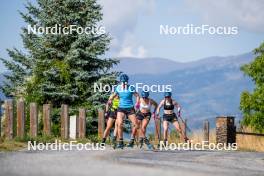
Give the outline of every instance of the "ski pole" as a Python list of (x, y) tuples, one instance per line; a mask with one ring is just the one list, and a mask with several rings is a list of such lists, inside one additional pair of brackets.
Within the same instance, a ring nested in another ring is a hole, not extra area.
[(157, 118), (156, 119), (156, 114), (154, 114), (154, 119), (156, 132), (158, 136), (158, 140), (160, 141), (160, 131), (159, 133), (158, 128), (156, 120)]
[(192, 133), (192, 130), (190, 129), (182, 118), (180, 114), (179, 116), (180, 120), (181, 118), (182, 124), (183, 122), (188, 132)]

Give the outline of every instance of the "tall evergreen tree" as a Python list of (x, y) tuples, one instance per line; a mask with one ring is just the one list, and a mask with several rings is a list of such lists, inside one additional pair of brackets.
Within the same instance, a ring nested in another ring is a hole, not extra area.
[(256, 56), (255, 60), (250, 63), (243, 66), (242, 69), (246, 75), (250, 76), (255, 84), (255, 88), (253, 92), (251, 93), (247, 91), (246, 91), (241, 94), (241, 98), (240, 107), (242, 111), (244, 116), (243, 123), (245, 125), (253, 127), (256, 131), (263, 132), (264, 132), (264, 43), (262, 43), (259, 48), (255, 49), (254, 52)]
[(56, 34), (46, 33), (40, 34), (28, 33), (28, 27), (22, 28), (22, 36), (24, 47), (27, 53), (23, 53), (16, 49), (8, 50), (11, 60), (5, 59), (1, 59), (4, 63), (11, 73), (6, 75), (7, 81), (2, 89), (6, 95), (21, 96), (25, 97), (27, 101), (35, 101), (40, 104), (49, 102), (58, 107), (64, 102), (73, 106), (78, 106), (87, 104), (93, 94), (93, 84), (103, 77), (109, 76), (113, 82), (116, 73), (108, 72), (112, 66), (118, 62), (116, 60), (103, 57), (108, 48), (110, 38), (107, 33), (96, 34), (92, 30), (97, 28), (103, 16), (100, 5), (96, 3), (96, 0), (37, 0), (37, 5), (28, 2), (26, 6), (27, 11), (21, 14), (26, 23), (32, 27), (52, 27), (56, 26), (65, 27), (70, 27), (70, 25), (75, 25), (84, 29), (88, 27), (90, 28), (89, 34), (85, 33), (81, 34), (74, 32), (71, 34)]

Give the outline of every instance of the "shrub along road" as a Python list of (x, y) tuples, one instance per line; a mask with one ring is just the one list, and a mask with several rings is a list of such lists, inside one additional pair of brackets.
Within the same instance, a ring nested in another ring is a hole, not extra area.
[(137, 149), (133, 149), (115, 150), (108, 148), (103, 151), (79, 151), (75, 150), (69, 151), (31, 151), (25, 150), (14, 152), (0, 152), (0, 175), (20, 175), (24, 176), (35, 175), (41, 176), (42, 175), (61, 175), (65, 176), (82, 175), (111, 176), (133, 176), (137, 175), (152, 176), (178, 175), (183, 174), (182, 176), (217, 175), (237, 175), (242, 176), (259, 175), (263, 175), (264, 171), (264, 153), (232, 151), (159, 151), (155, 152)]

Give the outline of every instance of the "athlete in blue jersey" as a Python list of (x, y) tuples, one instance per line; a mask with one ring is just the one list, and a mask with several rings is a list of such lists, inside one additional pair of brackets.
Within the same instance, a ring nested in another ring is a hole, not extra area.
[[(129, 77), (125, 74), (120, 75), (120, 80), (121, 84), (120, 84), (116, 87), (115, 91), (110, 97), (108, 103), (110, 104), (115, 97), (119, 95), (119, 105), (117, 111), (117, 117), (116, 121), (118, 129), (117, 134), (118, 132), (119, 141), (117, 147), (118, 148), (123, 148), (124, 145), (123, 140), (123, 121), (126, 115), (128, 118), (132, 123), (134, 128), (138, 129), (138, 126), (136, 122), (136, 118), (134, 106), (133, 101), (133, 96), (137, 97), (136, 98), (136, 107), (138, 110), (139, 106), (139, 96), (134, 87), (129, 85), (128, 84)], [(134, 134), (132, 134), (131, 139), (129, 143), (130, 146), (133, 146), (134, 142)]]

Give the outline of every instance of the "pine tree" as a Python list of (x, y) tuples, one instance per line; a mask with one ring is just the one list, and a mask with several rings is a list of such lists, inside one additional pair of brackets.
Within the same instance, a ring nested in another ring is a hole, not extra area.
[(11, 50), (7, 49), (9, 56), (13, 59), (11, 60), (0, 58), (0, 59), (11, 73), (9, 72), (5, 73), (4, 76), (6, 79), (6, 81), (4, 81), (4, 86), (1, 87), (1, 89), (7, 97), (12, 97), (16, 96), (18, 97), (22, 96), (22, 95), (25, 90), (25, 83), (27, 78), (31, 73), (32, 68), (32, 64), (30, 58), (31, 57), (26, 57), (26, 55), (17, 49), (15, 48)]
[(72, 106), (80, 106), (88, 104), (92, 104), (93, 84), (98, 81), (103, 77), (109, 77), (111, 83), (116, 74), (109, 71), (114, 64), (118, 64), (116, 60), (103, 57), (108, 48), (110, 38), (107, 33), (99, 34), (93, 33), (92, 29), (97, 29), (102, 18), (101, 7), (95, 0), (37, 0), (37, 6), (30, 3), (26, 4), (27, 13), (20, 13), (26, 23), (32, 27), (52, 27), (60, 25), (61, 28), (73, 25), (84, 28), (88, 27), (92, 30), (88, 33), (78, 34), (76, 31), (71, 34), (52, 34), (48, 33), (40, 34), (28, 33), (28, 27), (24, 27), (21, 34), (26, 52), (25, 54), (16, 49), (8, 50), (11, 60), (5, 59), (1, 59), (5, 65), (12, 73), (5, 75), (8, 80), (2, 89), (6, 95), (21, 96), (25, 97), (27, 101), (34, 101), (40, 104), (51, 102), (55, 107), (59, 107), (62, 103), (66, 103)]
[[(94, 89), (96, 88), (94, 86), (93, 89), (94, 94), (88, 98), (88, 102), (93, 102), (93, 105), (96, 109), (101, 108), (99, 109), (104, 109), (104, 106), (112, 92), (114, 91), (114, 87), (111, 87), (118, 84), (118, 82), (116, 79), (116, 77), (120, 74), (117, 72), (115, 73), (107, 74), (107, 73), (98, 80), (95, 84), (99, 86), (100, 85), (102, 86), (100, 87), (107, 86), (106, 90), (102, 89), (104, 91), (99, 91)], [(101, 103), (104, 102), (103, 104)]]

